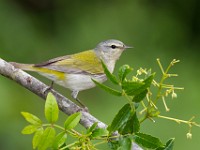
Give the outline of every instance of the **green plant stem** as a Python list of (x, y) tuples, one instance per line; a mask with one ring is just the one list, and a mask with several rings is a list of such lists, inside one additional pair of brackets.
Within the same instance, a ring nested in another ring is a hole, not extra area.
[(155, 105), (156, 105), (159, 98), (160, 98), (162, 89), (163, 87), (163, 83), (166, 78), (167, 78), (167, 74), (169, 70), (173, 64), (173, 61), (171, 62), (165, 71), (164, 70), (161, 63), (159, 59), (157, 59), (157, 61), (162, 73), (163, 74), (161, 79), (158, 85), (159, 85), (158, 92), (157, 92), (155, 100), (153, 101)]
[(81, 134), (75, 130), (73, 129), (71, 129), (72, 132), (79, 136), (83, 135)]
[(132, 112), (135, 113), (135, 106), (134, 106), (132, 101), (129, 96), (125, 93), (124, 95), (125, 97), (128, 101), (131, 107)]
[(160, 81), (158, 91), (156, 95), (156, 97), (154, 101), (153, 101), (156, 106), (158, 100), (160, 97), (161, 96), (162, 84), (163, 83), (165, 79), (164, 75), (163, 75)]
[(72, 143), (61, 148), (58, 150), (65, 150), (67, 148), (71, 147), (76, 144), (80, 142), (75, 142), (73, 143)]
[(42, 124), (43, 127), (49, 127), (47, 126), (59, 128), (60, 129), (64, 131), (66, 130), (62, 127), (58, 125), (54, 124), (50, 124), (46, 123), (48, 124)]
[(156, 117), (163, 118), (169, 120), (175, 121), (176, 122), (180, 124), (180, 123), (184, 123), (190, 125), (188, 126), (194, 125), (198, 127), (200, 127), (200, 124), (195, 123), (197, 122), (192, 122), (191, 119), (188, 121), (183, 120), (170, 117), (159, 115)]
[(72, 136), (77, 137), (75, 136), (80, 136), (81, 134), (76, 131), (72, 129), (72, 132), (68, 130), (65, 130), (65, 128), (60, 126), (56, 124), (43, 124), (43, 126), (52, 126), (62, 130), (68, 133)]
[(103, 144), (107, 142), (108, 141), (103, 141), (99, 142), (93, 145), (95, 146)]
[(65, 131), (65, 128), (55, 124), (53, 124), (53, 126), (64, 131)]

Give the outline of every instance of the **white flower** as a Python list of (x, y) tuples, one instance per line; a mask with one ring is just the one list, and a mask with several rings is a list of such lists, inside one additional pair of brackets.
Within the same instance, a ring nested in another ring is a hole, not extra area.
[(173, 91), (172, 95), (172, 99), (177, 98), (177, 94)]
[(189, 131), (186, 135), (187, 137), (187, 139), (192, 139), (192, 135)]

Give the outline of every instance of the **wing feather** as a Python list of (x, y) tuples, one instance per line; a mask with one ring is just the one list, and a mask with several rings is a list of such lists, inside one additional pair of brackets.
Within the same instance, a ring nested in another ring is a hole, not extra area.
[(35, 67), (39, 67), (46, 68), (48, 69), (66, 73), (72, 73), (76, 74), (80, 73), (85, 74), (103, 74), (104, 72), (101, 63), (100, 59), (97, 57), (93, 49), (88, 51), (86, 51), (72, 55), (68, 55), (52, 59), (48, 61), (44, 62), (40, 64), (36, 64)]

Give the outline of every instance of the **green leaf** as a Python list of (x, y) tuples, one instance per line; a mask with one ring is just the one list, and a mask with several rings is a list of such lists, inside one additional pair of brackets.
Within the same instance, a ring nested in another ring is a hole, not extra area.
[(33, 149), (36, 149), (40, 141), (43, 134), (44, 130), (43, 128), (38, 128), (33, 137), (32, 143), (33, 147)]
[(67, 134), (64, 132), (62, 132), (58, 134), (55, 139), (53, 144), (53, 148), (55, 149), (59, 149), (59, 147), (60, 147), (65, 143), (67, 138)]
[(173, 138), (167, 141), (167, 142), (164, 150), (172, 150), (173, 148), (174, 143), (175, 139), (176, 138)]
[(51, 127), (47, 127), (44, 131), (41, 137), (40, 141), (38, 145), (38, 150), (46, 150), (47, 148), (52, 146), (55, 136), (56, 133), (54, 128)]
[(38, 126), (42, 124), (42, 122), (39, 118), (32, 114), (27, 112), (21, 112), (22, 116), (24, 117), (26, 121), (34, 125), (38, 125)]
[(125, 82), (122, 82), (122, 88), (126, 93), (128, 95), (132, 95), (130, 96), (135, 95), (136, 95), (140, 93), (141, 92), (143, 91), (140, 90), (141, 88), (144, 84), (143, 82), (127, 81), (123, 81)]
[(140, 124), (137, 116), (135, 112), (129, 119), (125, 125), (124, 127), (123, 125), (123, 127), (119, 133), (123, 135), (127, 134), (131, 134), (134, 133), (139, 132), (140, 128)]
[(93, 131), (91, 136), (94, 138), (102, 136), (107, 136), (108, 134), (108, 130), (107, 130), (103, 128), (99, 128), (97, 129), (96, 129)]
[(145, 90), (137, 95), (136, 94), (133, 98), (133, 102), (139, 103), (141, 101), (145, 98), (148, 91), (146, 88)]
[(91, 127), (87, 129), (87, 134), (92, 133), (96, 128), (98, 124), (98, 122), (95, 122)]
[(145, 84), (144, 89), (145, 89), (149, 87), (150, 87), (155, 75), (155, 73), (153, 73), (143, 81)]
[(135, 103), (137, 102), (134, 103), (135, 109), (137, 109), (139, 107), (140, 103)]
[(119, 143), (120, 143), (120, 148), (117, 149), (119, 150), (131, 150), (132, 146), (132, 140), (128, 137), (124, 137), (126, 138), (122, 138)]
[(124, 124), (125, 123), (127, 122), (131, 114), (131, 108), (130, 104), (125, 104), (127, 105), (124, 105), (115, 117), (108, 129), (109, 133), (111, 133), (121, 128)]
[(153, 80), (155, 73), (151, 75), (142, 82), (128, 81), (122, 83), (122, 89), (124, 89), (127, 94), (133, 96), (134, 94), (134, 96), (139, 94), (143, 92), (149, 87), (150, 87), (151, 84)]
[(140, 128), (140, 123), (138, 119), (136, 112), (133, 117), (133, 133), (139, 132)]
[(176, 139), (172, 138), (170, 139), (169, 139), (164, 147), (160, 147), (155, 150), (173, 150), (174, 140)]
[(104, 70), (104, 72), (106, 75), (108, 79), (110, 79), (111, 82), (115, 84), (119, 84), (119, 83), (115, 75), (112, 74), (108, 69), (104, 62), (101, 60), (102, 66)]
[(147, 148), (151, 148), (153, 149), (164, 146), (159, 139), (150, 135), (149, 135), (142, 133), (135, 133), (135, 134), (134, 138), (136, 143), (143, 146), (143, 147)]
[(73, 129), (79, 122), (81, 118), (81, 114), (82, 113), (79, 112), (75, 113), (69, 116), (65, 122), (64, 124), (65, 128), (66, 129), (71, 130), (69, 129)]
[(118, 150), (118, 149), (120, 146), (119, 141), (115, 140), (110, 141), (108, 142), (108, 146), (113, 150)]
[(132, 146), (132, 140), (128, 137), (120, 137), (119, 140), (113, 140), (108, 142), (108, 146), (113, 150), (131, 150)]
[(98, 86), (107, 92), (114, 95), (118, 96), (122, 96), (122, 92), (115, 90), (105, 85), (100, 83), (93, 79), (91, 80)]
[(24, 127), (22, 131), (22, 134), (30, 134), (34, 133), (37, 129), (38, 127), (34, 125), (28, 125)]
[(118, 73), (119, 78), (121, 82), (123, 82), (129, 72), (130, 73), (133, 69), (128, 65), (124, 65), (120, 67)]
[(48, 122), (51, 123), (55, 123), (57, 121), (59, 113), (59, 109), (57, 103), (57, 102), (53, 94), (49, 92), (47, 96), (47, 98), (45, 104), (45, 116)]

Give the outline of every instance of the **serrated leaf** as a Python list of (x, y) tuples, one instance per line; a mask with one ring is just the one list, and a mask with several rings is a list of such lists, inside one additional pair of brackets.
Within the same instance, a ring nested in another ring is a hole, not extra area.
[(33, 145), (33, 149), (36, 149), (41, 139), (42, 135), (44, 131), (44, 129), (42, 128), (38, 128), (33, 137), (32, 144)]
[(104, 70), (104, 72), (109, 80), (113, 83), (115, 84), (119, 84), (119, 82), (116, 77), (116, 76), (111, 73), (108, 69), (104, 62), (101, 60), (102, 66)]
[(67, 134), (64, 132), (59, 133), (57, 136), (56, 136), (54, 141), (53, 146), (54, 149), (58, 149), (60, 147), (65, 143), (67, 138)]
[(128, 81), (122, 83), (122, 89), (124, 89), (126, 93), (127, 94), (133, 96), (137, 95), (141, 93), (149, 87), (150, 87), (151, 84), (153, 80), (155, 73), (151, 75), (142, 82)]
[(133, 98), (133, 102), (139, 103), (141, 101), (145, 98), (148, 91), (146, 88), (145, 90), (137, 95), (136, 94)]
[(107, 130), (103, 128), (99, 128), (97, 129), (96, 129), (93, 131), (91, 136), (94, 138), (102, 136), (107, 136), (108, 134), (108, 130)]
[(34, 125), (28, 125), (24, 127), (22, 131), (22, 134), (30, 134), (34, 133), (37, 129), (38, 127)]
[(115, 90), (105, 85), (100, 83), (93, 79), (91, 80), (98, 86), (107, 92), (114, 95), (118, 96), (122, 96), (122, 92)]
[(113, 120), (111, 124), (108, 129), (109, 133), (111, 133), (118, 130), (119, 129), (123, 126), (125, 122), (127, 122), (131, 114), (131, 108), (130, 104), (127, 104), (123, 106), (119, 111)]
[(127, 75), (128, 74), (133, 70), (129, 65), (124, 65), (120, 67), (118, 73), (119, 78), (122, 83)]
[(46, 99), (45, 106), (45, 116), (48, 122), (51, 123), (55, 123), (57, 121), (59, 113), (59, 110), (56, 99), (53, 94), (49, 92)]
[(129, 119), (125, 125), (121, 130), (121, 131), (118, 132), (123, 135), (127, 134), (131, 134), (134, 133), (139, 132), (140, 128), (140, 124), (137, 116), (135, 112)]
[(44, 131), (41, 137), (40, 141), (38, 145), (38, 150), (46, 150), (47, 148), (52, 146), (55, 136), (56, 133), (54, 128), (51, 127), (47, 127)]
[(87, 134), (88, 134), (94, 131), (96, 128), (98, 124), (98, 122), (95, 122), (91, 127), (87, 129)]
[(142, 133), (135, 133), (135, 134), (134, 138), (136, 143), (143, 146), (143, 147), (148, 148), (156, 149), (156, 148), (164, 146), (159, 139), (150, 135), (149, 135)]
[(66, 130), (67, 128), (69, 130), (74, 128), (79, 122), (81, 118), (82, 114), (80, 112), (76, 112), (78, 113), (75, 113), (69, 116), (65, 122), (64, 125)]
[(36, 116), (30, 113), (26, 112), (21, 112), (22, 116), (24, 117), (26, 121), (34, 125), (38, 125), (38, 126), (42, 124), (42, 121)]

